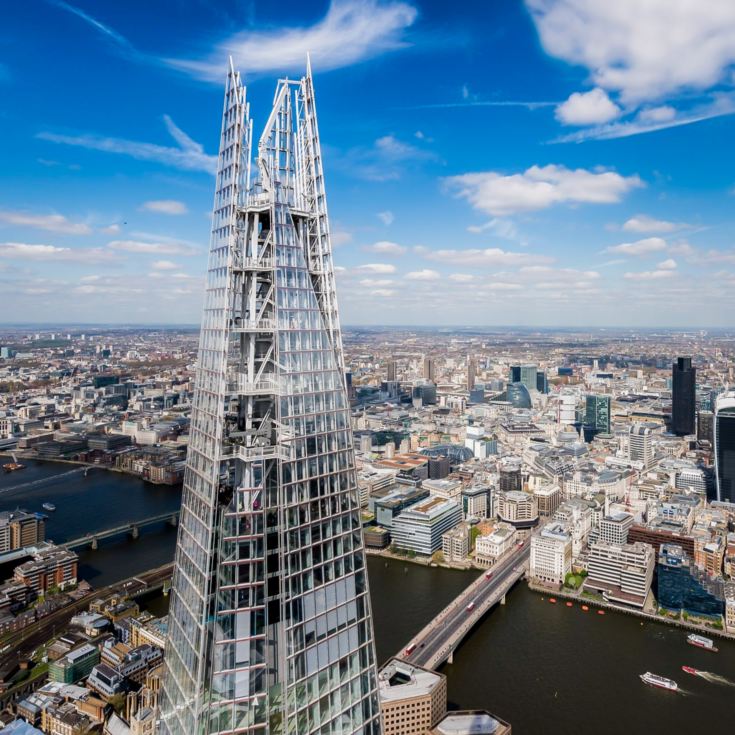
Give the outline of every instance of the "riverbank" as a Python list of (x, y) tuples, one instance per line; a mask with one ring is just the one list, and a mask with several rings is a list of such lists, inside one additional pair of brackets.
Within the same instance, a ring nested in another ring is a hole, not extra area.
[(735, 641), (735, 634), (727, 631), (704, 625), (700, 625), (687, 621), (615, 604), (596, 597), (584, 596), (578, 592), (568, 591), (563, 589), (558, 590), (528, 581), (528, 586), (531, 591), (551, 597), (573, 601), (582, 604), (638, 617), (652, 622), (656, 622), (686, 629), (701, 634), (713, 635), (726, 639)]
[(485, 568), (474, 565), (472, 562), (466, 565), (449, 563), (445, 561), (441, 562), (434, 561), (432, 557), (420, 556), (410, 556), (390, 551), (389, 549), (378, 549), (366, 547), (365, 552), (367, 556), (377, 557), (410, 563), (425, 567), (448, 569), (458, 571), (481, 571)]

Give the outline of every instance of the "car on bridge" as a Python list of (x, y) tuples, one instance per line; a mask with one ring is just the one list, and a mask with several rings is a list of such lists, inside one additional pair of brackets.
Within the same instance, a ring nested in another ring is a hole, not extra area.
[(492, 579), (493, 575), (493, 572), (489, 571), (487, 572), (486, 572), (484, 576), (488, 580)]
[(471, 612), (475, 607), (475, 601), (473, 600), (466, 606), (466, 610), (469, 612)]

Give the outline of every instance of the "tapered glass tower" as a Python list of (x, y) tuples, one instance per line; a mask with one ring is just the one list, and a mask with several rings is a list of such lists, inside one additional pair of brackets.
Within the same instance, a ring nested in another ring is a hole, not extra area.
[(279, 80), (272, 109), (255, 152), (251, 150), (252, 126), (240, 76), (231, 68), (227, 78), (203, 319), (170, 610), (160, 731), (166, 735), (206, 735), (238, 733), (301, 735), (328, 733), (375, 735), (381, 733), (372, 624), (360, 520), (353, 449), (318, 130), (310, 68), (300, 81)]

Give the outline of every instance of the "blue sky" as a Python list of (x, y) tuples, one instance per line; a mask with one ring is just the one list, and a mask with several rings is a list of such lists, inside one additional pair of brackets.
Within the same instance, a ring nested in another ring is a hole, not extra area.
[(551, 0), (489, 0), (461, 3), (461, 12), (435, 1), (227, 2), (185, 0), (112, 2), (35, 0), (5, 5), (0, 38), (0, 322), (53, 321), (151, 323), (199, 322), (226, 58), (232, 54), (246, 81), (256, 133), (267, 117), (277, 77), (302, 75), (307, 50), (312, 55), (342, 316), (345, 324), (604, 326), (730, 326), (735, 286), (735, 146), (735, 3), (727, 0)]

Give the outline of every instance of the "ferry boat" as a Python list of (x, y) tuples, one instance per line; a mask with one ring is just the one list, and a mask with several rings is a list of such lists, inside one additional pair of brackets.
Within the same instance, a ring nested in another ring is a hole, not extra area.
[(672, 691), (678, 691), (678, 685), (675, 681), (649, 672), (647, 672), (639, 676), (643, 682), (653, 686)]
[(42, 504), (42, 508), (47, 511), (52, 512), (56, 510), (56, 506), (52, 503), (47, 502)]
[(693, 675), (698, 675), (699, 671), (696, 668), (689, 666), (684, 665), (681, 667), (684, 672)]
[(700, 635), (696, 634), (691, 634), (687, 636), (687, 642), (691, 645), (699, 647), (709, 651), (716, 652), (719, 650), (714, 646), (714, 642), (710, 639)]

